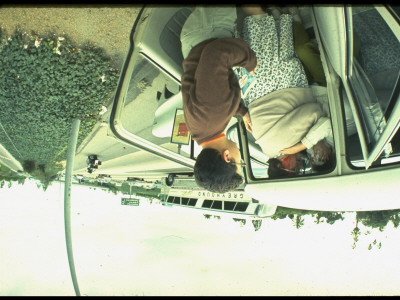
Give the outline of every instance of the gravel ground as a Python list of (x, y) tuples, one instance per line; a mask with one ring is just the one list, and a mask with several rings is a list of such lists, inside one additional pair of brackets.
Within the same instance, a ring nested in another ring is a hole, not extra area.
[(23, 5), (16, 6), (8, 5), (4, 5), (0, 6), (0, 27), (3, 33), (9, 36), (12, 35), (17, 27), (28, 33), (44, 34), (48, 32), (51, 32), (61, 36), (66, 35), (78, 46), (88, 41), (92, 41), (95, 45), (104, 49), (108, 55), (112, 57), (114, 67), (121, 68), (125, 59), (129, 46), (129, 38), (132, 27), (139, 12), (141, 5), (136, 4), (132, 5), (114, 5), (87, 5), (83, 6), (73, 5), (41, 5), (43, 6)]

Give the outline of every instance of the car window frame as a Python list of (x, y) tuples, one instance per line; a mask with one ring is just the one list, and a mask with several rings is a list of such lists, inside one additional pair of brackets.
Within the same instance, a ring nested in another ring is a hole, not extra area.
[[(373, 163), (377, 161), (396, 133), (400, 126), (400, 97), (394, 106), (390, 116), (386, 121), (386, 124), (384, 128), (372, 149), (368, 149), (365, 129), (363, 125), (359, 114), (356, 105), (353, 88), (349, 85), (350, 77), (353, 76), (353, 66), (356, 63), (352, 55), (347, 55), (353, 52), (353, 35), (352, 12), (351, 5), (345, 5), (344, 12), (346, 35), (347, 53), (346, 52), (347, 64), (342, 81), (346, 81), (345, 86), (347, 97), (349, 98), (350, 106), (356, 122), (357, 130), (359, 137), (364, 160), (364, 166), (367, 171)], [(400, 42), (400, 24), (395, 19), (386, 6), (371, 5), (380, 15)]]
[[(367, 137), (368, 133), (363, 125), (364, 119), (359, 113), (357, 106), (358, 106), (357, 97), (352, 89), (352, 85), (349, 80), (353, 75), (353, 66), (355, 62), (352, 56), (347, 54), (353, 52), (353, 34), (352, 5), (343, 5), (334, 7), (318, 6), (318, 11), (316, 17), (319, 21), (317, 25), (322, 42), (322, 46), (334, 70), (341, 80), (342, 87), (349, 101), (349, 105), (354, 118), (354, 122), (356, 126), (364, 162), (364, 169), (368, 169), (380, 156), (396, 132), (399, 127), (398, 120), (399, 122), (400, 113), (398, 106), (393, 109), (390, 119), (386, 120), (386, 125), (379, 138), (371, 149), (368, 148)], [(398, 19), (394, 17), (387, 7), (380, 5), (368, 5), (376, 9), (390, 28), (396, 34), (396, 38), (400, 40), (399, 25)], [(351, 169), (355, 168), (348, 160), (348, 164)], [(337, 30), (331, 30), (332, 26), (336, 26)], [(327, 26), (327, 18), (331, 22)], [(337, 51), (338, 46), (341, 51)], [(325, 14), (328, 17), (324, 18)], [(347, 149), (347, 142), (345, 148)]]
[(140, 25), (145, 22), (148, 16), (145, 13), (148, 8), (146, 5), (143, 5), (136, 19), (131, 32), (130, 39), (130, 45), (128, 50), (127, 57), (124, 63), (114, 98), (114, 103), (110, 115), (110, 129), (113, 135), (118, 139), (137, 148), (177, 163), (185, 167), (194, 168), (195, 161), (193, 158), (189, 158), (150, 142), (145, 139), (134, 134), (125, 129), (120, 121), (129, 85), (135, 65), (136, 60), (140, 57), (147, 59), (149, 63), (154, 65), (174, 80), (178, 80), (174, 76), (157, 64), (156, 64), (141, 53), (140, 42), (137, 47), (134, 40), (140, 37)]

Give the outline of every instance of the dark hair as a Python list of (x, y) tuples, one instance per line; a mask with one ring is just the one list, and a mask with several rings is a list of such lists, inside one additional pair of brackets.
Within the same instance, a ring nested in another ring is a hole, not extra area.
[(288, 171), (284, 170), (282, 167), (282, 163), (279, 159), (275, 158), (272, 158), (267, 161), (267, 162), (269, 165), (268, 170), (268, 174), (269, 178), (274, 178), (287, 177), (290, 175)]
[(207, 148), (202, 150), (197, 157), (194, 169), (194, 174), (196, 182), (199, 186), (209, 191), (219, 193), (224, 193), (235, 189), (243, 182), (243, 178), (237, 173), (237, 169), (232, 158), (230, 163), (226, 162), (218, 150), (211, 148)]

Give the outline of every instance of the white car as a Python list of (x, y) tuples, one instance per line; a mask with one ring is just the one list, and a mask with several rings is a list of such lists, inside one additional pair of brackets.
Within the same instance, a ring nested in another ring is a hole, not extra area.
[[(400, 209), (400, 136), (398, 132), (400, 117), (399, 95), (400, 91), (400, 14), (398, 8), (385, 5), (339, 5), (331, 6), (313, 5), (300, 7), (300, 11), (305, 27), (319, 48), (327, 82), (327, 92), (335, 149), (335, 161), (331, 169), (321, 172), (315, 172), (307, 169), (299, 176), (278, 179), (268, 178), (267, 158), (262, 152), (240, 119), (233, 118), (227, 128), (227, 135), (238, 143), (246, 165), (243, 170), (244, 184), (239, 189), (260, 203), (273, 207), (280, 206), (306, 210), (327, 211), (366, 211)], [(184, 129), (180, 83), (182, 72), (182, 57), (179, 36), (183, 24), (192, 11), (194, 7), (168, 6), (149, 6), (142, 9), (132, 30), (130, 49), (120, 78), (110, 119), (110, 129), (115, 137), (125, 143), (174, 163), (174, 166), (159, 172), (179, 176), (192, 174), (196, 156), (201, 149)], [(357, 132), (350, 136), (345, 129), (351, 125), (355, 126)], [(360, 47), (357, 56), (353, 56), (353, 49), (358, 39)], [(351, 119), (354, 124), (345, 124)], [(158, 169), (153, 164), (149, 169)]]

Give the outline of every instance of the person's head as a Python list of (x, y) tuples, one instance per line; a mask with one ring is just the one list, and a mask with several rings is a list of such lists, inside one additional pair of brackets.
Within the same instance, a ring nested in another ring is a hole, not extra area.
[(332, 170), (334, 167), (336, 162), (335, 158), (335, 154), (331, 146), (325, 145), (325, 148), (313, 149), (313, 155), (311, 155), (310, 160), (313, 171), (320, 172), (326, 172)]
[(303, 152), (298, 152), (300, 153), (283, 155), (276, 158), (272, 158), (268, 160), (268, 172), (269, 178), (289, 177), (291, 176), (298, 175), (302, 168), (303, 168), (303, 164), (302, 160)]
[(269, 178), (276, 178), (285, 177), (289, 176), (289, 172), (286, 170), (284, 170), (281, 160), (280, 160), (276, 158), (272, 158), (267, 161), (268, 165), (268, 174)]
[(268, 160), (269, 167), (268, 170), (268, 174), (270, 178), (275, 178), (293, 176), (299, 175), (302, 169), (304, 170), (303, 163), (304, 156), (307, 155), (312, 169), (315, 172), (326, 172), (332, 169), (335, 165), (335, 154), (332, 147), (322, 141), (321, 141), (312, 148), (313, 151), (309, 154), (304, 153), (300, 152), (295, 154), (289, 155), (284, 155)]
[(283, 168), (288, 170), (297, 172), (303, 167), (302, 162), (303, 152), (299, 152), (295, 154), (288, 154), (280, 156), (277, 158), (282, 162), (282, 166)]
[(243, 180), (242, 176), (240, 174), (240, 160), (241, 162), (240, 153), (235, 143), (228, 141), (235, 144), (235, 147), (230, 147), (230, 149), (225, 149), (222, 153), (218, 150), (213, 148), (204, 148), (197, 157), (194, 169), (194, 175), (197, 184), (207, 190), (218, 193), (224, 193), (235, 189), (242, 184)]

